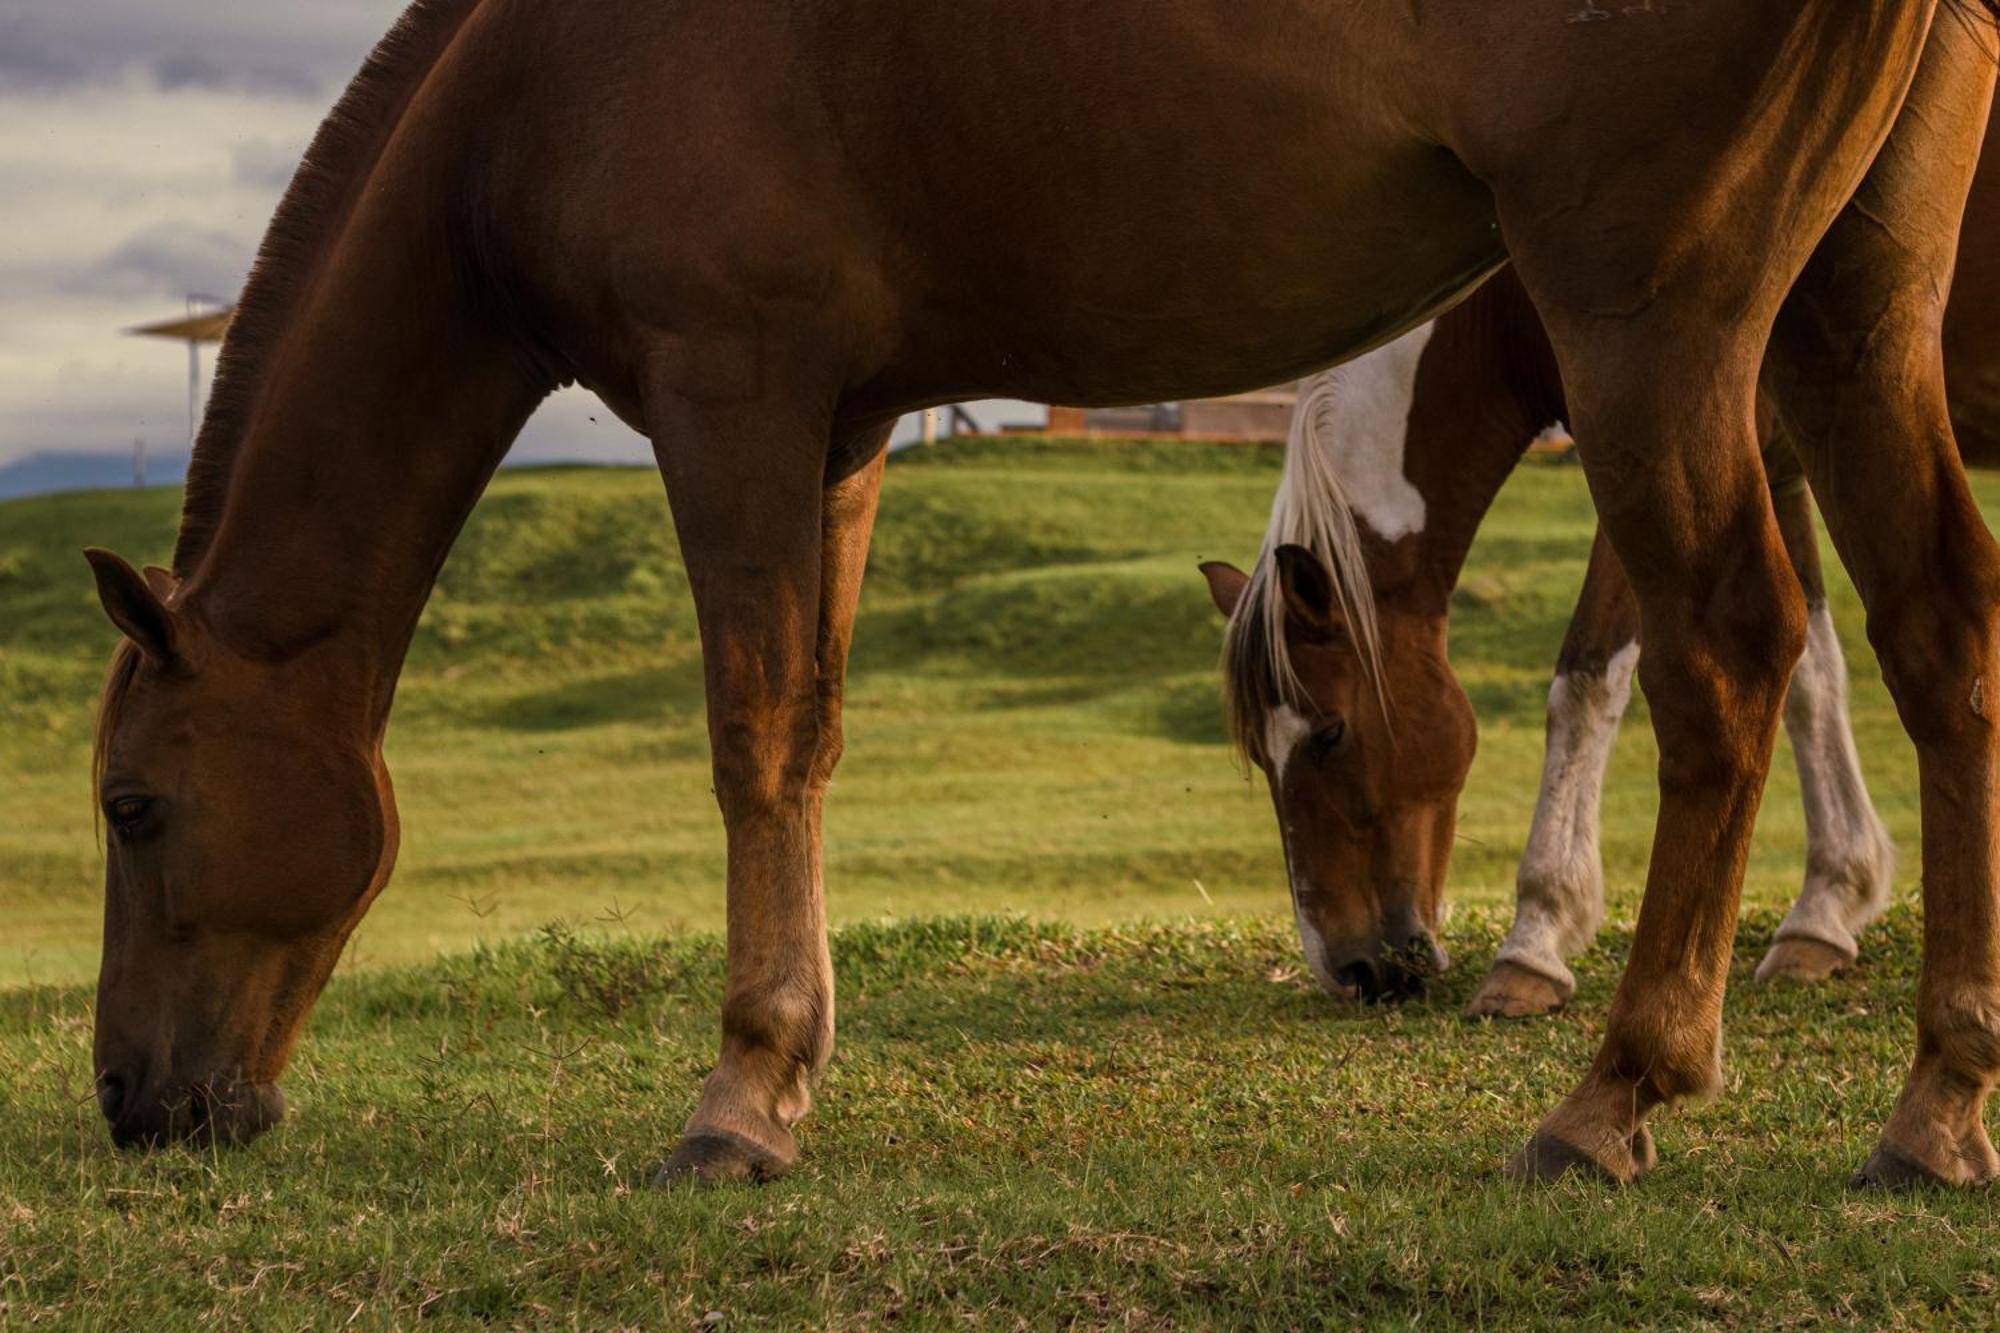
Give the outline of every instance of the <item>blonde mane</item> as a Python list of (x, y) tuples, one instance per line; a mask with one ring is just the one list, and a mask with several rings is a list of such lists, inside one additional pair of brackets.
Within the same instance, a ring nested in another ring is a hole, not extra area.
[(1352, 502), (1341, 481), (1336, 458), (1343, 443), (1332, 436), (1334, 396), (1340, 375), (1328, 370), (1305, 382), (1292, 418), (1282, 479), (1275, 495), (1266, 533), (1248, 583), (1227, 625), (1223, 654), (1225, 704), (1231, 738), (1247, 759), (1258, 760), (1263, 720), (1273, 708), (1286, 704), (1308, 713), (1311, 706), (1290, 656), (1285, 631), (1286, 606), (1278, 584), (1275, 552), (1280, 545), (1296, 544), (1312, 552), (1329, 571), (1339, 609), (1357, 651), (1360, 667), (1387, 717), (1375, 599)]

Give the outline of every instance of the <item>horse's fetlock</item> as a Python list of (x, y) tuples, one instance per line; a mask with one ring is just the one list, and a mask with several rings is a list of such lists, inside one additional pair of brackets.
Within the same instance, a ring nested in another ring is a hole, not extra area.
[(1615, 1018), (1607, 1035), (1602, 1058), (1619, 1079), (1649, 1093), (1651, 1099), (1665, 1105), (1699, 1104), (1714, 1098), (1722, 1089), (1721, 1031), (1713, 1024), (1677, 1017), (1671, 1007), (1654, 1006), (1643, 1019)]
[(1946, 1068), (1959, 1076), (1985, 1084), (2000, 1076), (2000, 987), (1969, 987), (1926, 1000), (1922, 1008), (1924, 1042), (1933, 1048)]
[(798, 981), (789, 984), (732, 995), (725, 1000), (722, 1016), (724, 1033), (749, 1049), (774, 1054), (806, 1074), (820, 1069), (832, 1052), (831, 996), (812, 982)]

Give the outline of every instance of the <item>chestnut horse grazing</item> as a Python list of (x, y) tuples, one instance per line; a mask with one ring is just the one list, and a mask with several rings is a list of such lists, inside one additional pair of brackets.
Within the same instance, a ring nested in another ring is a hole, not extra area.
[[(1218, 561), (1202, 566), (1217, 606), (1229, 620), (1225, 689), (1236, 739), (1266, 776), (1279, 818), (1299, 934), (1314, 975), (1334, 995), (1399, 999), (1445, 963), (1437, 945), (1457, 802), (1475, 752), (1475, 719), (1446, 655), (1450, 601), (1480, 521), (1535, 434), (1568, 415), (1553, 355), (1520, 282), (1506, 270), (1440, 319), (1304, 383), (1264, 551), (1250, 575)], [(1605, 913), (1597, 811), (1607, 762), (1639, 658), (1639, 612), (1615, 554), (1600, 532), (1551, 690), (1542, 789), (1519, 869), (1516, 921), (1469, 1013), (1521, 1017), (1559, 1008), (1575, 985), (1565, 961), (1592, 941)], [(1758, 975), (1816, 979), (1855, 961), (1855, 933), (1888, 903), (1895, 851), (1867, 796), (1846, 714), (1846, 666), (1828, 614), (1809, 497), (1794, 452), (1769, 428), (1766, 459), (1776, 519), (1807, 604), (1807, 647), (1794, 672), (1783, 712), (1805, 796), (1808, 847), (1805, 886)], [(1376, 707), (1372, 680), (1382, 681), (1391, 709)]]
[(1985, 12), (1938, 0), (1787, 0), (1642, 8), (1574, 24), (1575, 0), (1256, 5), (1210, 0), (880, 0), (863, 8), (753, 0), (419, 0), (334, 110), (274, 222), (218, 371), (171, 572), (148, 577), (95, 553), (101, 600), (125, 636), (102, 708), (99, 794), (112, 833), (96, 1051), (101, 1102), (119, 1141), (248, 1137), (277, 1118), (276, 1079), (345, 937), (389, 875), (398, 826), (380, 750), (399, 667), (434, 573), (511, 437), (553, 384), (580, 380), (654, 441), (701, 622), (717, 794), (727, 830), (729, 919), (721, 1052), (664, 1175), (763, 1178), (786, 1169), (834, 1028), (819, 856), (820, 800), (840, 750), (841, 678), (890, 422), (909, 408), (986, 395), (1093, 404), (1218, 394), (1292, 378), (1388, 341), (1437, 314), (1510, 257), (1550, 334), (1598, 507), (1643, 611), (1645, 679), (1664, 756), (1655, 855), (1630, 963), (1595, 1063), (1514, 1164), (1534, 1176), (1583, 1165), (1626, 1180), (1650, 1161), (1649, 1112), (1719, 1087), (1720, 1004), (1747, 841), (1806, 616), (1763, 483), (1753, 416), (1763, 363), (1836, 538), (1870, 605), (1870, 629), (1922, 760), (1928, 933), (1916, 1061), (1866, 1178), (1983, 1181), (2000, 1170), (1979, 1115), (2000, 1063), (1993, 663), (2000, 557), (1971, 500), (1951, 441), (1937, 324), (1993, 80), (1995, 31)]

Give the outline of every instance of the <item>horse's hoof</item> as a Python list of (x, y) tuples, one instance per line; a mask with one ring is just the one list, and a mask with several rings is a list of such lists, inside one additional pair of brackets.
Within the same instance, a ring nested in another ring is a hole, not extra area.
[(656, 1187), (670, 1187), (686, 1183), (713, 1184), (732, 1182), (762, 1183), (778, 1179), (788, 1171), (792, 1163), (746, 1137), (722, 1130), (699, 1130), (685, 1133), (673, 1153), (655, 1176), (653, 1183)]
[[(1984, 1154), (1952, 1153), (1953, 1169), (1940, 1170), (1884, 1139), (1849, 1180), (1851, 1188), (1892, 1191), (1931, 1187), (1948, 1188), (1991, 1184), (2000, 1171), (1991, 1160), (1990, 1146)], [(1985, 1160), (1974, 1161), (1975, 1156)]]
[(1616, 1145), (1603, 1155), (1593, 1154), (1545, 1130), (1538, 1130), (1525, 1147), (1508, 1161), (1505, 1174), (1518, 1181), (1552, 1183), (1572, 1173), (1618, 1184), (1629, 1184), (1657, 1164), (1657, 1155), (1649, 1128), (1641, 1125), (1624, 1144)]
[(1754, 976), (1758, 982), (1787, 981), (1814, 983), (1824, 981), (1851, 968), (1856, 960), (1844, 951), (1821, 941), (1800, 937), (1775, 940), (1758, 967)]
[(1506, 961), (1496, 961), (1478, 991), (1467, 1005), (1465, 1012), (1468, 1018), (1520, 1019), (1550, 1014), (1562, 1008), (1569, 996), (1569, 989), (1542, 974)]

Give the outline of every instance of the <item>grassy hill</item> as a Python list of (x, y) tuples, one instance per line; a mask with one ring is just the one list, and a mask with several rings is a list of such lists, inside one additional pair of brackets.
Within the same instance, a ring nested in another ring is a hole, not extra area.
[[(1076, 922), (1282, 913), (1286, 901), (1275, 831), (1261, 782), (1246, 782), (1222, 744), (1215, 664), (1221, 628), (1194, 567), (1200, 558), (1252, 556), (1279, 468), (1276, 450), (1202, 445), (965, 443), (902, 454), (891, 468), (856, 640), (848, 711), (849, 751), (828, 806), (828, 877), (835, 921), (1002, 910)], [(658, 933), (720, 926), (722, 843), (709, 785), (693, 613), (657, 478), (639, 470), (503, 472), (454, 551), (416, 639), (390, 739), (406, 833), (397, 877), (360, 932), (350, 958), (358, 966), (414, 961), (566, 919)], [(94, 970), (101, 872), (86, 781), (91, 699), (114, 634), (96, 607), (79, 548), (97, 542), (141, 561), (169, 554), (179, 497), (160, 490), (77, 494), (0, 504), (0, 897), (10, 916), (0, 947), (0, 981), (82, 979)], [(1464, 807), (1452, 889), (1460, 903), (1504, 903), (1535, 792), (1547, 674), (1580, 577), (1593, 519), (1576, 469), (1530, 464), (1511, 483), (1476, 548), (1456, 619), (1454, 648), (1482, 722), (1482, 746)], [(1856, 711), (1872, 784), (1903, 846), (1914, 847), (1912, 762), (1860, 640), (1860, 616), (1842, 587), (1842, 627), (1857, 661)], [(1615, 760), (1605, 845), (1617, 914), (1630, 913), (1650, 831), (1652, 740), (1637, 712)], [(1802, 829), (1790, 767), (1781, 763), (1763, 819), (1750, 888), (1753, 903), (1781, 903), (1799, 874)]]
[[(1222, 742), (1214, 669), (1221, 628), (1195, 568), (1198, 558), (1253, 555), (1277, 471), (1275, 450), (1172, 446), (959, 445), (900, 457), (891, 471), (856, 640), (848, 713), (849, 751), (830, 803), (827, 839), (835, 919), (1014, 910), (1078, 920), (1282, 910), (1283, 879), (1266, 796), (1237, 772)], [(566, 918), (585, 923), (613, 914), (642, 933), (720, 926), (723, 841), (711, 796), (694, 618), (658, 479), (643, 471), (583, 469), (502, 473), (450, 559), (415, 642), (390, 739), (406, 834), (398, 875), (355, 943), (358, 964), (410, 961)], [(90, 702), (113, 632), (95, 606), (79, 547), (92, 542), (155, 561), (170, 552), (178, 495), (153, 491), (82, 494), (0, 505), (0, 777), (12, 817), (0, 824), (0, 891), (16, 918), (0, 946), (0, 978), (80, 978), (94, 967), (100, 877), (85, 779)], [(1529, 697), (1565, 591), (1557, 585), (1520, 657)], [(1573, 565), (1587, 543), (1572, 515), (1550, 553)], [(1570, 476), (1549, 474), (1555, 492), (1580, 496)], [(1497, 889), (1509, 871), (1497, 863), (1482, 873)]]
[[(1728, 1027), (1729, 1089), (1717, 1107), (1664, 1120), (1662, 1170), (1635, 1190), (1513, 1188), (1496, 1168), (1592, 1052), (1626, 940), (1621, 927), (1582, 960), (1572, 1009), (1535, 1025), (1466, 1025), (1455, 1016), (1497, 943), (1536, 784), (1546, 674), (1582, 570), (1592, 519), (1575, 469), (1531, 464), (1510, 485), (1472, 558), (1454, 644), (1484, 728), (1453, 867), (1455, 969), (1430, 1000), (1396, 1009), (1332, 1005), (1302, 978), (1266, 795), (1231, 766), (1214, 697), (1219, 629), (1194, 563), (1253, 552), (1278, 465), (1269, 449), (966, 443), (899, 458), (892, 470), (855, 653), (848, 756), (827, 815), (842, 1041), (792, 1181), (762, 1190), (647, 1191), (712, 1056), (720, 978), (721, 838), (708, 787), (692, 617), (656, 479), (634, 471), (505, 473), (475, 517), (420, 628), (391, 741), (407, 829), (401, 868), (313, 1020), (288, 1082), (295, 1116), (248, 1152), (131, 1157), (112, 1151), (89, 1098), (89, 995), (100, 894), (86, 777), (90, 701), (110, 639), (76, 549), (90, 541), (156, 560), (171, 547), (174, 494), (111, 492), (0, 504), (0, 1291), (0, 1324), (355, 1326), (939, 1325), (1300, 1327), (1325, 1325), (1926, 1326), (1992, 1322), (2000, 1228), (1987, 1196), (1855, 1197), (1840, 1184), (1870, 1144), (1908, 1061), (1916, 954), (1914, 773), (1842, 584), (1836, 608), (1856, 666), (1857, 729), (1874, 790), (1906, 857), (1898, 906), (1851, 978), (1813, 990), (1756, 989), (1747, 977), (1802, 864), (1796, 784), (1782, 762), (1761, 821)], [(1620, 741), (1605, 815), (1613, 920), (1630, 920), (1650, 830), (1652, 744), (1641, 713)]]

